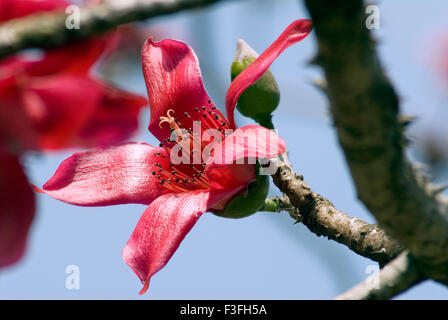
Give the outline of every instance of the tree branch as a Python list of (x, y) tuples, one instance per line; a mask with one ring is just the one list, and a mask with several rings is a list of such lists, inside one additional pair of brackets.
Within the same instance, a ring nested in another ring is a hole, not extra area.
[(223, 0), (126, 0), (124, 1), (113, 1), (94, 6), (88, 6), (80, 8), (80, 29), (70, 29), (66, 28), (66, 20), (68, 16), (65, 12), (54, 12), (35, 14), (22, 18), (11, 20), (0, 25), (0, 59), (25, 48), (39, 48), (46, 49), (70, 43), (72, 41), (96, 35), (126, 23), (178, 12), (182, 10), (197, 8), (212, 4)]
[(267, 207), (278, 211), (285, 210), (289, 212), (292, 218), (306, 225), (308, 229), (319, 236), (324, 236), (339, 243), (343, 244), (356, 253), (378, 262), (383, 265), (397, 256), (403, 250), (397, 242), (391, 238), (375, 224), (369, 224), (357, 218), (353, 218), (338, 210), (334, 206), (329, 200), (314, 192), (310, 188), (303, 180), (302, 176), (295, 175), (290, 166), (283, 163), (273, 176), (274, 183), (286, 195), (280, 198), (268, 199)]
[(313, 20), (319, 49), (315, 62), (324, 69), (328, 85), (324, 87), (331, 104), (331, 111), (337, 131), (339, 140), (356, 186), (359, 198), (376, 218), (380, 225), (412, 253), (426, 276), (448, 284), (448, 207), (441, 197), (428, 186), (406, 158), (403, 145), (402, 127), (398, 116), (399, 102), (396, 92), (384, 74), (381, 64), (375, 50), (375, 45), (365, 24), (366, 16), (363, 0), (304, 0)]
[(366, 280), (342, 294), (336, 297), (335, 300), (384, 300), (389, 299), (406, 290), (423, 280), (414, 260), (407, 250), (406, 250), (377, 273), (370, 276)]

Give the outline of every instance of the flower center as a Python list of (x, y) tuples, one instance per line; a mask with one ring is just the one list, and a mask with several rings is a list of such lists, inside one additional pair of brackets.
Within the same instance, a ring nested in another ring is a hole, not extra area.
[(195, 167), (198, 165), (190, 165), (189, 169), (186, 165), (174, 165), (170, 162), (170, 170), (163, 169), (160, 163), (153, 164), (160, 169), (155, 170), (151, 173), (159, 178), (159, 183), (169, 190), (175, 192), (185, 192), (190, 190), (201, 189), (209, 189), (209, 181), (205, 174), (203, 174), (205, 165), (200, 168)]
[[(183, 152), (183, 163), (177, 164), (169, 163), (170, 171), (163, 169), (161, 163), (155, 163), (155, 166), (159, 168), (151, 173), (158, 177), (160, 184), (169, 190), (175, 192), (183, 192), (196, 189), (205, 189), (209, 188), (209, 181), (207, 177), (204, 173), (205, 167), (205, 161), (201, 158), (204, 149), (211, 141), (202, 141), (202, 132), (209, 129), (214, 129), (215, 135), (217, 131), (221, 139), (225, 138), (226, 130), (231, 129), (230, 125), (218, 109), (209, 100), (209, 105), (194, 108), (194, 116), (185, 111), (181, 119), (175, 117), (175, 112), (172, 108), (168, 110), (166, 116), (160, 117), (159, 127), (168, 124), (171, 133), (169, 137), (159, 144), (170, 156), (171, 150), (175, 146)], [(198, 164), (194, 159), (195, 155), (201, 159)], [(167, 157), (159, 154), (162, 157)]]

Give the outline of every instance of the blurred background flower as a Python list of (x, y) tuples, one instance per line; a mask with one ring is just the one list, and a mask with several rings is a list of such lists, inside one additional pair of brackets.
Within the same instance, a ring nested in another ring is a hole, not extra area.
[[(146, 103), (146, 99), (110, 85), (91, 74), (92, 67), (104, 54), (112, 50), (120, 33), (111, 32), (91, 39), (48, 51), (34, 51), (17, 54), (0, 62), (0, 192), (2, 196), (0, 204), (0, 267), (9, 266), (21, 258), (25, 250), (29, 228), (35, 213), (35, 199), (21, 166), (24, 154), (30, 151), (58, 150), (69, 147), (110, 145), (130, 138), (137, 128), (139, 111)], [(63, 10), (71, 3), (64, 0), (44, 0), (40, 1), (26, 0), (4, 0), (0, 5), (0, 22), (6, 21), (37, 12)]]

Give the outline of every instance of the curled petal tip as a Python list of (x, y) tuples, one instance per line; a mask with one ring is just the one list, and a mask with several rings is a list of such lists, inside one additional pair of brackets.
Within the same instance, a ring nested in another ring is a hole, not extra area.
[(148, 289), (150, 281), (149, 277), (144, 283), (144, 285), (140, 292), (138, 293), (141, 295), (143, 295)]
[(153, 43), (153, 42), (151, 37), (148, 37), (144, 43), (144, 44), (141, 49), (142, 53), (148, 45), (152, 45)]
[(148, 45), (150, 45), (154, 47), (161, 47), (162, 44), (164, 40), (156, 41), (154, 41), (152, 37), (149, 37), (146, 41), (145, 45), (144, 46), (144, 47)]
[(307, 34), (311, 32), (313, 28), (313, 25), (312, 20), (306, 19), (299, 19), (301, 20), (296, 20), (297, 27), (302, 33), (306, 33)]
[(156, 46), (158, 45), (156, 44), (160, 44), (155, 42), (154, 42), (152, 38), (153, 37), (148, 37), (143, 46), (141, 50), (142, 52), (142, 54), (145, 50), (145, 48)]

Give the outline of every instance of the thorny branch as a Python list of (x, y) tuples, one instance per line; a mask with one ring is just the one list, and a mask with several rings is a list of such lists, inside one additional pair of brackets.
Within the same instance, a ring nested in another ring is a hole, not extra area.
[(284, 194), (284, 196), (271, 199), (267, 199), (265, 209), (269, 209), (272, 211), (279, 211), (284, 210), (289, 212), (292, 218), (303, 223), (311, 231), (319, 236), (324, 236), (339, 243), (343, 244), (358, 254), (378, 262), (383, 265), (392, 260), (403, 250), (399, 244), (375, 224), (368, 224), (360, 219), (351, 217), (335, 208), (333, 204), (327, 199), (311, 190), (307, 183), (303, 181), (303, 177), (295, 174), (289, 165), (282, 163), (277, 171), (273, 176), (274, 183)]
[(448, 284), (448, 207), (445, 200), (414, 168), (405, 155), (403, 131), (399, 116), (399, 100), (395, 90), (386, 76), (375, 50), (375, 43), (369, 31), (365, 26), (366, 15), (363, 0), (304, 0), (312, 17), (318, 44), (318, 53), (313, 62), (323, 68), (328, 83), (323, 88), (329, 99), (331, 112), (337, 132), (340, 144), (343, 150), (360, 199), (375, 217), (379, 223), (392, 237), (409, 250), (424, 276)]

